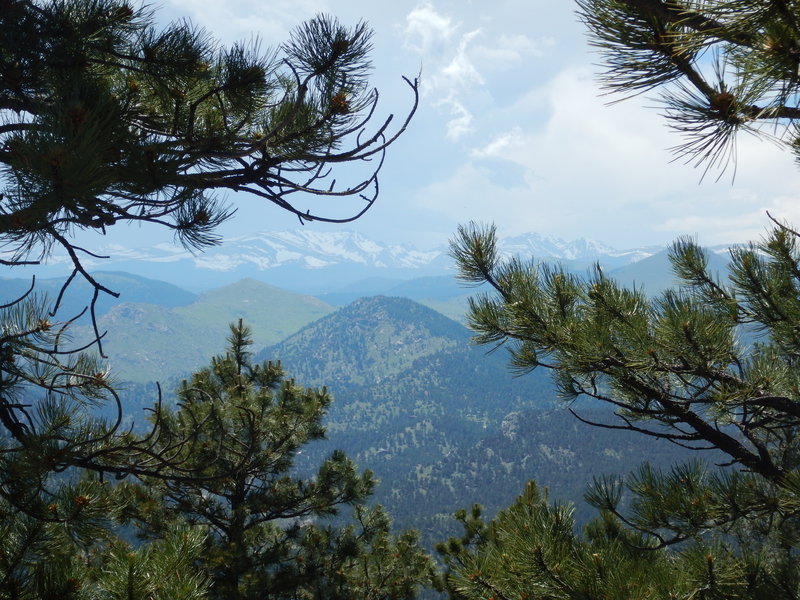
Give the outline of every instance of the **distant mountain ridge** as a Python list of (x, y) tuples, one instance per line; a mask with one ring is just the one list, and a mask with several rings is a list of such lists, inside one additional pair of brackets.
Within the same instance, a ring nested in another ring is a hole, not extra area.
[[(309, 323), (333, 311), (333, 307), (314, 297), (288, 292), (253, 279), (244, 279), (239, 282), (210, 291), (180, 305), (159, 305), (155, 297), (148, 302), (122, 302), (114, 305), (98, 319), (99, 330), (113, 332), (104, 339), (104, 348), (113, 371), (119, 379), (142, 382), (186, 375), (206, 364), (210, 357), (224, 350), (230, 324), (241, 318), (251, 327), (256, 348), (273, 344), (285, 338)], [(88, 323), (74, 328), (76, 338), (85, 342), (92, 338), (92, 331)]]
[[(197, 300), (197, 295), (165, 281), (151, 279), (129, 273), (112, 271), (96, 271), (91, 274), (99, 283), (119, 294), (119, 299), (106, 294), (99, 294), (95, 306), (95, 313), (98, 317), (104, 315), (114, 306), (122, 302), (155, 304), (167, 308), (173, 308), (188, 305)], [(58, 318), (62, 320), (70, 319), (84, 311), (91, 299), (94, 291), (86, 280), (79, 277), (72, 281), (61, 299)], [(0, 304), (19, 298), (29, 289), (32, 280), (23, 278), (0, 278)], [(65, 282), (62, 276), (52, 278), (37, 278), (35, 292), (46, 295), (51, 303), (55, 302)]]
[(499, 249), (504, 256), (519, 256), (524, 258), (551, 259), (579, 262), (590, 262), (599, 261), (609, 268), (613, 268), (633, 263), (653, 255), (663, 250), (663, 246), (652, 246), (623, 250), (619, 250), (598, 241), (582, 238), (569, 241), (553, 236), (545, 236), (534, 232), (519, 236), (499, 239)]
[[(319, 231), (306, 228), (294, 231), (274, 231), (227, 239), (223, 244), (206, 249), (203, 253), (193, 254), (173, 244), (157, 244), (149, 248), (100, 247), (93, 250), (111, 257), (107, 260), (86, 260), (84, 265), (91, 269), (124, 271), (146, 277), (168, 281), (192, 291), (204, 291), (250, 277), (267, 281), (273, 285), (299, 292), (316, 294), (334, 291), (336, 285), (344, 285), (368, 278), (404, 279), (451, 274), (454, 266), (445, 243), (433, 249), (421, 250), (408, 244), (389, 244), (371, 239), (361, 233), (344, 231)], [(583, 238), (571, 241), (535, 233), (499, 239), (501, 254), (548, 261), (561, 261), (569, 268), (582, 268), (597, 260), (610, 270), (633, 263), (663, 250), (659, 245), (620, 251), (600, 242)], [(47, 269), (46, 276), (53, 275), (56, 269), (65, 269), (64, 265), (56, 262)]]

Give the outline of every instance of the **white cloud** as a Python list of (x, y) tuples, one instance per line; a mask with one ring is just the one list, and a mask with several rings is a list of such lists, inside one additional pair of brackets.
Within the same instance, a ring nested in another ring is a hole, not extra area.
[(552, 46), (556, 43), (552, 37), (545, 37), (538, 40), (522, 34), (501, 34), (494, 45), (479, 45), (474, 48), (474, 55), (478, 61), (495, 70), (507, 70), (516, 68), (523, 64), (529, 58), (536, 58), (544, 56), (544, 49)]
[(520, 127), (516, 126), (511, 130), (496, 136), (482, 148), (477, 148), (472, 150), (471, 155), (476, 158), (504, 158), (513, 156), (518, 153), (524, 151), (526, 144), (525, 137)]
[[(670, 186), (673, 179), (666, 174), (678, 170), (676, 166), (664, 166), (672, 157), (663, 149), (675, 140), (669, 140), (652, 113), (632, 105), (608, 107), (598, 98), (591, 74), (587, 69), (566, 69), (539, 89), (534, 90), (510, 109), (506, 119), (520, 124), (491, 138), (484, 146), (473, 150), (473, 156), (507, 160), (525, 168), (531, 181), (560, 182), (565, 190), (574, 186), (578, 173), (581, 181), (591, 181), (594, 188), (606, 189), (617, 204), (624, 203), (626, 198), (634, 197), (649, 188)], [(521, 124), (527, 122), (533, 124), (524, 130)]]
[[(475, 163), (466, 163), (450, 173), (445, 178), (421, 189), (416, 198), (419, 204), (447, 216), (457, 223), (471, 220), (488, 222), (494, 221), (507, 230), (508, 221), (523, 218), (531, 225), (529, 215), (534, 214), (531, 209), (535, 208), (535, 200), (526, 187), (507, 188), (491, 182), (489, 170)], [(535, 231), (534, 227), (527, 231)]]
[[(430, 2), (423, 2), (406, 15), (402, 31), (405, 48), (419, 54), (422, 64), (422, 90), (425, 101), (438, 109), (443, 119), (445, 138), (454, 141), (459, 141), (483, 127), (488, 120), (487, 108), (492, 111), (495, 97), (506, 103), (511, 99), (505, 92), (506, 82), (498, 81), (498, 74), (525, 70), (513, 84), (519, 88), (519, 82), (530, 76), (528, 69), (531, 60), (541, 56), (546, 48), (554, 43), (553, 38), (536, 38), (526, 34), (524, 26), (516, 31), (516, 23), (499, 22), (488, 13), (480, 12), (481, 18), (475, 19), (475, 11), (465, 10), (455, 13), (456, 4), (448, 3), (448, 14)], [(449, 13), (471, 19), (469, 28)], [(479, 112), (481, 116), (480, 123), (475, 116)], [(447, 4), (445, 0), (440, 0), (439, 4)]]
[[(721, 202), (717, 212), (713, 214), (692, 214), (675, 216), (658, 225), (657, 229), (673, 233), (682, 232), (702, 232), (702, 243), (710, 245), (737, 242), (754, 241), (760, 239), (773, 223), (768, 219), (767, 212), (781, 222), (787, 222), (791, 225), (800, 223), (800, 209), (796, 196), (776, 196), (772, 197), (752, 197), (741, 213), (742, 207), (735, 206), (735, 202)], [(731, 208), (737, 208), (731, 212)]]
[(433, 86), (437, 88), (452, 89), (463, 89), (473, 85), (482, 85), (486, 82), (473, 63), (468, 53), (469, 45), (475, 37), (481, 33), (479, 29), (466, 34), (461, 37), (455, 54), (450, 61), (433, 76)]
[(485, 40), (490, 36), (480, 27), (459, 35), (460, 24), (455, 24), (452, 19), (437, 12), (433, 5), (426, 3), (408, 13), (403, 42), (407, 48), (420, 55), (425, 63), (427, 93), (437, 92), (446, 94), (454, 90), (466, 90), (472, 87), (485, 85), (487, 81), (484, 72), (505, 71), (519, 67), (528, 58), (542, 56), (543, 48), (554, 44), (552, 38), (545, 38), (537, 41), (527, 35), (503, 33), (493, 39), (491, 44)]
[(451, 19), (437, 12), (432, 4), (426, 2), (419, 5), (407, 14), (403, 33), (404, 45), (409, 49), (423, 56), (428, 56), (441, 52), (443, 47), (447, 45), (454, 34), (457, 28)]
[[(582, 236), (593, 237), (619, 247), (665, 243), (680, 235), (697, 235), (702, 244), (738, 242), (760, 236), (768, 222), (765, 211), (800, 224), (800, 177), (791, 156), (784, 149), (746, 135), (738, 141), (738, 168), (734, 186), (727, 174), (716, 184), (712, 174), (700, 185), (702, 171), (677, 162), (667, 149), (681, 140), (664, 125), (663, 117), (636, 98), (608, 107), (598, 95), (590, 71), (571, 67), (505, 109), (495, 120), (508, 125), (471, 151), (471, 160), (420, 193), (419, 201), (460, 222), (472, 219), (495, 221), (504, 233), (512, 234), (541, 230), (568, 238)], [(517, 171), (507, 171), (511, 164)]]
[(473, 116), (461, 102), (453, 98), (449, 98), (442, 101), (441, 104), (446, 104), (450, 106), (452, 118), (446, 124), (446, 138), (456, 141), (473, 130)]

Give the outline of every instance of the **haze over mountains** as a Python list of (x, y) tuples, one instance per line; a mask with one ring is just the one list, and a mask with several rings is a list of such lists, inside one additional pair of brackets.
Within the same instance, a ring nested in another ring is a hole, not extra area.
[[(262, 280), (279, 287), (312, 294), (335, 293), (338, 287), (350, 285), (365, 279), (378, 278), (400, 281), (414, 278), (450, 274), (453, 270), (446, 243), (437, 248), (421, 250), (408, 245), (388, 245), (353, 232), (301, 229), (296, 231), (266, 232), (251, 236), (224, 240), (223, 244), (195, 255), (172, 244), (163, 244), (144, 249), (132, 249), (119, 246), (92, 248), (96, 252), (110, 256), (109, 260), (91, 259), (84, 262), (91, 270), (122, 271), (154, 279), (167, 281), (191, 291), (204, 291), (250, 277)], [(583, 269), (598, 259), (607, 269), (616, 269), (661, 252), (663, 247), (652, 247), (618, 250), (602, 243), (584, 239), (568, 240), (531, 233), (526, 235), (500, 240), (501, 253), (550, 261), (557, 260), (574, 269)], [(54, 276), (66, 270), (64, 259), (55, 261), (39, 271), (45, 276)]]
[[(397, 246), (389, 247), (347, 232), (325, 233), (303, 230), (233, 240), (196, 258), (171, 248), (153, 248), (129, 264), (149, 276), (121, 271), (97, 271), (93, 275), (106, 286), (120, 293), (119, 299), (101, 293), (96, 309), (101, 331), (114, 332), (103, 343), (121, 377), (143, 382), (172, 374), (189, 372), (223, 347), (228, 323), (243, 318), (253, 327), (258, 348), (278, 343), (309, 323), (365, 296), (405, 297), (433, 309), (455, 321), (462, 321), (472, 289), (459, 284), (445, 249), (425, 252)], [(585, 275), (593, 262), (600, 261), (606, 273), (627, 285), (636, 285), (653, 294), (674, 282), (665, 249), (653, 248), (620, 251), (590, 240), (571, 241), (531, 234), (501, 241), (503, 254), (559, 263), (569, 270)], [(58, 317), (69, 320), (82, 311), (91, 295), (88, 284), (78, 277), (64, 295)], [(21, 296), (31, 283), (27, 278), (1, 280), (0, 302)], [(37, 290), (55, 297), (64, 281), (63, 277), (37, 279)], [(112, 253), (115, 258), (102, 266), (124, 266), (131, 252), (119, 250)], [(726, 262), (722, 254), (711, 252), (711, 270), (724, 271)], [(89, 329), (76, 328), (78, 339), (89, 339)], [(294, 285), (283, 285), (274, 281), (292, 281)], [(212, 285), (215, 280), (226, 281), (221, 286)]]
[[(450, 513), (467, 504), (480, 501), (492, 511), (510, 503), (528, 478), (550, 487), (554, 498), (579, 500), (587, 482), (596, 474), (626, 472), (645, 456), (660, 465), (676, 461), (676, 447), (621, 432), (589, 428), (561, 409), (548, 373), (542, 370), (517, 378), (508, 371), (506, 353), (469, 345), (469, 331), (461, 324), (467, 297), (476, 290), (459, 286), (445, 250), (424, 252), (398, 247), (387, 247), (347, 233), (320, 237), (306, 230), (299, 234), (238, 240), (194, 259), (159, 247), (130, 264), (151, 277), (119, 271), (94, 272), (99, 281), (121, 294), (119, 299), (103, 297), (97, 307), (99, 330), (109, 332), (103, 343), (115, 377), (123, 382), (125, 402), (134, 420), (158, 396), (152, 381), (160, 381), (167, 394), (179, 378), (204, 365), (224, 348), (229, 323), (242, 319), (251, 326), (259, 360), (280, 360), (288, 374), (304, 386), (327, 386), (335, 398), (326, 420), (330, 438), (307, 449), (298, 458), (298, 468), (310, 467), (334, 448), (342, 449), (384, 481), (375, 495), (393, 514), (398, 525), (420, 527), (429, 543), (455, 532)], [(674, 282), (665, 250), (656, 248), (621, 252), (587, 239), (571, 242), (533, 235), (504, 240), (503, 252), (557, 263), (582, 274), (597, 260), (611, 277), (655, 293)], [(59, 316), (69, 319), (85, 307), (89, 290), (78, 279), (65, 296)], [(0, 280), (0, 301), (12, 300), (28, 289), (29, 279)], [(608, 411), (590, 403), (580, 409), (589, 420), (608, 420)], [(56, 295), (64, 278), (37, 279), (38, 289)], [(76, 342), (90, 339), (91, 330), (85, 320), (74, 329)], [(711, 270), (724, 271), (726, 262), (722, 254), (710, 253)], [(295, 280), (294, 290), (265, 281)], [(318, 289), (315, 295), (296, 291), (302, 287)], [(209, 274), (227, 283), (215, 287)], [(155, 273), (167, 273), (169, 283), (159, 280)], [(579, 501), (582, 519), (589, 514)], [(118, 267), (126, 263), (116, 260), (108, 264)], [(195, 282), (186, 289), (181, 280)], [(314, 257), (326, 257), (325, 266)]]

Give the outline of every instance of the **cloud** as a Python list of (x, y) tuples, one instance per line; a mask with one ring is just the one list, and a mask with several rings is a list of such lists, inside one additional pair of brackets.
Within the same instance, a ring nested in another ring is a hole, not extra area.
[(678, 169), (667, 164), (672, 157), (663, 149), (672, 142), (653, 114), (634, 105), (607, 107), (597, 95), (591, 72), (584, 68), (567, 68), (540, 88), (533, 90), (508, 110), (504, 120), (517, 123), (509, 129), (493, 136), (485, 143), (472, 151), (472, 157), (507, 160), (525, 167), (533, 187), (540, 180), (554, 186), (558, 182), (565, 189), (574, 188), (578, 172), (582, 181), (592, 181), (592, 187), (607, 190), (607, 195), (615, 197), (614, 204), (625, 204), (626, 198), (638, 196), (649, 187), (670, 186), (673, 179), (665, 175)]
[(432, 75), (432, 87), (436, 89), (443, 89), (447, 90), (468, 88), (475, 85), (483, 85), (485, 81), (470, 58), (468, 51), (470, 43), (480, 34), (480, 30), (475, 30), (461, 36), (456, 50), (450, 61), (437, 72)]
[(206, 28), (216, 37), (226, 43), (251, 38), (254, 34), (271, 46), (277, 45), (287, 40), (291, 31), (303, 21), (312, 18), (317, 14), (330, 11), (327, 0), (276, 0), (266, 3), (254, 0), (239, 0), (227, 3), (216, 0), (167, 0), (167, 6), (174, 8), (176, 13), (183, 17), (190, 17), (193, 22)]
[(405, 48), (419, 54), (423, 62), (422, 92), (425, 100), (438, 109), (444, 118), (446, 139), (457, 141), (476, 131), (475, 112), (485, 105), (489, 94), (488, 85), (496, 73), (512, 71), (525, 65), (531, 57), (541, 56), (545, 47), (553, 44), (552, 38), (537, 40), (522, 33), (497, 32), (492, 28), (498, 25), (488, 18), (483, 20), (480, 27), (473, 27), (465, 31), (462, 23), (440, 11), (429, 1), (420, 4), (406, 15), (402, 32)]
[[(767, 217), (767, 212), (781, 222), (787, 222), (790, 226), (800, 223), (800, 207), (796, 196), (785, 196), (753, 197), (746, 204), (744, 212), (732, 209), (731, 203), (722, 202), (718, 207), (718, 211), (712, 214), (699, 214), (677, 215), (666, 220), (656, 227), (660, 230), (670, 232), (693, 232), (702, 234), (702, 243), (708, 245), (759, 240), (773, 224)], [(728, 211), (724, 210), (727, 203)]]
[(446, 138), (456, 141), (473, 130), (473, 116), (460, 101), (454, 98), (448, 98), (439, 103), (449, 105), (451, 114), (453, 118), (446, 122)]
[[(405, 47), (423, 57), (426, 65), (426, 93), (448, 93), (454, 90), (464, 91), (488, 83), (484, 72), (505, 71), (517, 68), (529, 58), (543, 56), (543, 48), (554, 45), (552, 37), (537, 40), (520, 33), (510, 34), (505, 32), (494, 38), (482, 28), (476, 28), (459, 34), (460, 24), (436, 11), (432, 4), (426, 2), (410, 12), (406, 18), (406, 25), (403, 32)], [(487, 42), (487, 38), (494, 40), (491, 44)]]
[(471, 155), (476, 158), (501, 158), (509, 160), (520, 152), (524, 151), (526, 147), (526, 140), (521, 128), (515, 125), (510, 131), (497, 135), (482, 148), (476, 148), (471, 151)]
[[(662, 117), (638, 98), (610, 106), (599, 95), (589, 68), (567, 68), (494, 115), (494, 122), (506, 125), (472, 149), (465, 162), (419, 194), (419, 202), (459, 222), (473, 219), (494, 221), (505, 234), (541, 231), (568, 238), (587, 236), (621, 247), (666, 243), (681, 235), (697, 235), (703, 244), (739, 242), (760, 236), (769, 223), (764, 211), (800, 224), (800, 180), (793, 159), (785, 149), (747, 135), (738, 140), (738, 167), (734, 186), (727, 172), (717, 184), (712, 173), (700, 184), (702, 171), (676, 161), (668, 149), (682, 140), (666, 127)], [(515, 165), (523, 176), (500, 168), (504, 164)]]
[(457, 35), (460, 25), (453, 22), (451, 18), (440, 14), (431, 3), (423, 3), (409, 13), (406, 18), (406, 25), (403, 32), (403, 42), (406, 48), (420, 55), (423, 61), (424, 83), (423, 92), (428, 96), (434, 96), (434, 103), (441, 99), (441, 95), (448, 96), (455, 91), (464, 89), (470, 86), (481, 85), (485, 83), (470, 57), (469, 47), (473, 40), (480, 34), (480, 30), (474, 30), (465, 34)]
[(480, 63), (494, 70), (508, 70), (517, 68), (525, 63), (527, 59), (532, 57), (537, 58), (544, 56), (545, 49), (555, 45), (555, 39), (549, 36), (539, 39), (535, 39), (523, 34), (510, 34), (504, 33), (498, 37), (494, 45), (479, 44), (475, 46), (473, 54)]
[(424, 56), (429, 56), (441, 53), (454, 35), (457, 28), (452, 19), (437, 12), (433, 5), (427, 2), (419, 5), (407, 14), (403, 35), (405, 48)]

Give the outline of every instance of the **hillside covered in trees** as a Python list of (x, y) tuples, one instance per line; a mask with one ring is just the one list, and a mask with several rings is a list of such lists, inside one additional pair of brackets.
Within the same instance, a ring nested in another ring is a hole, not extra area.
[[(119, 0), (10, 0), (0, 4), (0, 265), (12, 271), (59, 259), (69, 266), (61, 282), (4, 278), (0, 320), (0, 599), (406, 599), (447, 594), (452, 599), (765, 598), (796, 600), (800, 595), (800, 469), (797, 434), (800, 416), (800, 233), (776, 216), (762, 241), (730, 247), (727, 268), (690, 238), (677, 239), (666, 255), (673, 275), (660, 278), (648, 268), (665, 258), (657, 254), (626, 270), (635, 281), (618, 281), (599, 264), (583, 271), (499, 251), (496, 226), (471, 222), (460, 226), (449, 247), (460, 281), (481, 288), (467, 300), (466, 326), (408, 297), (367, 296), (346, 303), (344, 289), (324, 300), (282, 290), (252, 279), (200, 294), (123, 273), (90, 270), (104, 256), (93, 244), (129, 224), (165, 229), (189, 253), (223, 242), (222, 227), (250, 197), (305, 223), (341, 224), (359, 219), (376, 203), (384, 160), (408, 129), (422, 100), (419, 79), (402, 78), (410, 100), (402, 114), (382, 116), (378, 91), (370, 86), (372, 31), (362, 20), (349, 27), (327, 14), (302, 22), (280, 46), (266, 52), (257, 40), (225, 46), (186, 19), (162, 27), (148, 7)], [(706, 173), (735, 166), (738, 133), (766, 136), (797, 155), (800, 5), (784, 1), (576, 0), (578, 16), (603, 60), (603, 85), (627, 98), (658, 91), (665, 119), (685, 139), (674, 151)], [(406, 23), (455, 36), (457, 28), (425, 2)], [(455, 142), (470, 129), (472, 114), (451, 95), (447, 137)], [(516, 132), (469, 153), (475, 159), (524, 143)], [(435, 260), (394, 245), (384, 259)], [(474, 85), (482, 78), (463, 60), (442, 72), (470, 73)], [(507, 57), (526, 45), (514, 36), (503, 38)]]

